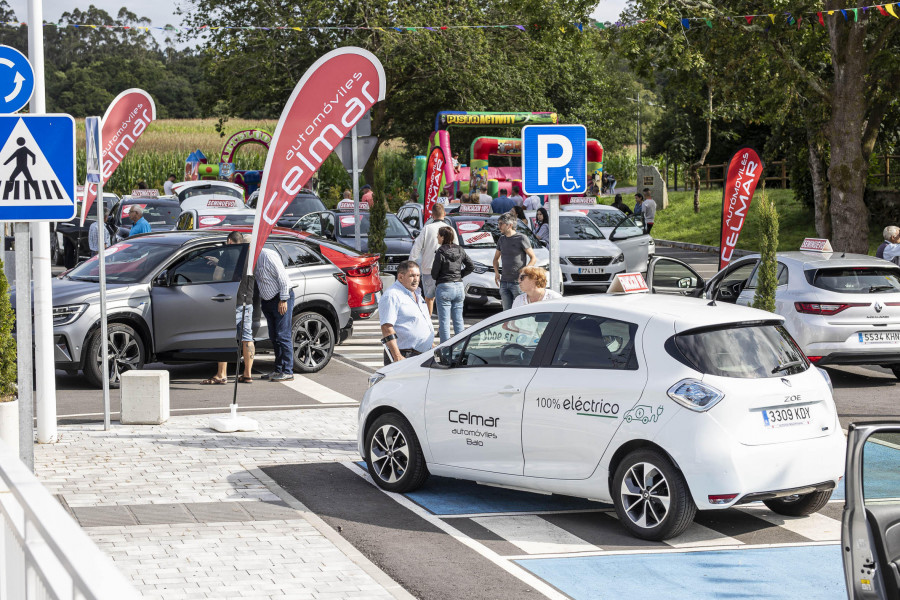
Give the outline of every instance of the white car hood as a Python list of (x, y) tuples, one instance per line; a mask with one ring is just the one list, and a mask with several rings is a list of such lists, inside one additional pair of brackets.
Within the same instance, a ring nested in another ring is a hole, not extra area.
[[(616, 257), (621, 253), (621, 249), (616, 245), (608, 240), (560, 240), (560, 253), (562, 257), (575, 256), (607, 256)], [(545, 252), (549, 253), (545, 248)]]

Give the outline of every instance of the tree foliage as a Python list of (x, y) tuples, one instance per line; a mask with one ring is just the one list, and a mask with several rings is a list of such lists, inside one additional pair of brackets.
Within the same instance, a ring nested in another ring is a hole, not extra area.
[(17, 345), (12, 333), (15, 321), (15, 317), (10, 300), (10, 291), (4, 269), (2, 258), (0, 258), (0, 402), (15, 400), (17, 392), (16, 384), (17, 380)]
[(759, 244), (761, 257), (758, 272), (757, 285), (752, 306), (759, 309), (775, 313), (775, 298), (777, 286), (777, 266), (776, 253), (778, 246), (779, 224), (778, 214), (774, 203), (764, 191), (757, 202), (756, 208), (759, 220), (760, 233)]

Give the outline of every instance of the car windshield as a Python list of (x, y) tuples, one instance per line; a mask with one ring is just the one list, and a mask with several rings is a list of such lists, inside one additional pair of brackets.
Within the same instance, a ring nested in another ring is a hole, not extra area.
[[(408, 231), (395, 214), (390, 213), (386, 215), (387, 219), (387, 225), (385, 233), (385, 238), (402, 238), (411, 236)], [(355, 216), (352, 214), (339, 214), (335, 216), (338, 220), (340, 231), (339, 235), (343, 237), (351, 237), (355, 236)], [(363, 212), (360, 216), (360, 235), (364, 236), (368, 235), (369, 225), (369, 215)]]
[(803, 372), (809, 368), (809, 363), (791, 336), (783, 326), (770, 324), (748, 326), (730, 325), (694, 333), (688, 332), (674, 336), (676, 347), (693, 367), (701, 373), (731, 378), (762, 378), (779, 377)]
[[(589, 210), (585, 212), (589, 218), (599, 227), (617, 227), (626, 217), (626, 215), (620, 211), (616, 210)], [(631, 226), (635, 226), (632, 220)]]
[(559, 239), (564, 240), (594, 240), (605, 239), (603, 235), (590, 219), (586, 217), (565, 217), (559, 219)]
[(298, 218), (313, 212), (323, 211), (327, 208), (317, 196), (306, 193), (296, 196), (291, 202), (282, 215), (286, 217)]
[[(105, 252), (106, 281), (110, 283), (135, 283), (144, 279), (163, 261), (171, 255), (175, 247), (167, 244), (158, 244), (130, 241), (124, 241), (109, 247)], [(72, 269), (66, 276), (70, 279), (78, 281), (99, 281), (99, 259), (95, 256)]]
[(853, 267), (849, 268), (830, 268), (806, 271), (807, 280), (815, 287), (833, 292), (859, 294), (900, 292), (900, 269), (887, 267)]
[(119, 217), (121, 222), (129, 224), (128, 215), (130, 208), (135, 205), (140, 206), (143, 210), (143, 216), (148, 222), (152, 231), (167, 230), (173, 229), (181, 211), (180, 206), (173, 202), (159, 203), (158, 204), (143, 202), (130, 202), (128, 203), (123, 203)]
[(198, 222), (197, 226), (201, 229), (223, 225), (252, 225), (255, 219), (255, 213), (249, 213), (245, 214), (239, 213), (224, 213), (219, 215), (203, 215), (198, 217)]
[(192, 186), (178, 193), (178, 199), (180, 203), (190, 198), (201, 196), (233, 197), (239, 200), (243, 203), (243, 196), (240, 191), (227, 186), (219, 185), (211, 183), (206, 185)]

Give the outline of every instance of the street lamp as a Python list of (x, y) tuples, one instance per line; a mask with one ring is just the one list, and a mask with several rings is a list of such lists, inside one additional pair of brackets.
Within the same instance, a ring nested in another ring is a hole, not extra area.
[(628, 98), (626, 99), (632, 102), (636, 102), (638, 105), (637, 132), (637, 165), (642, 167), (641, 148), (642, 150), (641, 129), (641, 120), (642, 104), (645, 102), (650, 106), (655, 106), (663, 108), (666, 108), (665, 105), (657, 104), (649, 101), (642, 102), (640, 92), (637, 93), (637, 98)]

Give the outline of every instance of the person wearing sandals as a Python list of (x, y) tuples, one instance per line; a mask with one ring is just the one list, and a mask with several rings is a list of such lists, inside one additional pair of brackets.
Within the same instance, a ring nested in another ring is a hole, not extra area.
[(444, 342), (450, 338), (450, 324), (452, 319), (454, 334), (459, 334), (464, 330), (463, 309), (465, 293), (462, 279), (469, 274), (474, 271), (474, 264), (463, 249), (456, 243), (453, 229), (448, 226), (441, 226), (438, 231), (438, 238), (440, 245), (435, 254), (431, 270), (431, 275), (436, 284), (436, 302), (439, 325), (440, 343)]
[[(253, 305), (253, 293), (249, 278), (243, 277), (237, 295), (237, 303), (235, 314), (237, 333), (240, 337), (242, 345), (243, 367), (243, 374), (238, 377), (238, 381), (242, 383), (252, 383), (252, 365), (255, 354), (255, 346), (252, 335)], [(219, 362), (216, 375), (200, 383), (204, 385), (223, 385), (227, 383), (227, 362)], [(236, 232), (231, 232), (226, 240), (225, 245), (249, 243), (249, 236)], [(221, 279), (227, 267), (218, 264), (213, 275), (214, 280)]]
[(546, 271), (539, 267), (529, 266), (521, 269), (519, 272), (518, 284), (523, 293), (516, 297), (512, 304), (512, 308), (527, 305), (536, 302), (547, 301), (562, 298), (562, 295), (546, 287), (548, 281)]

